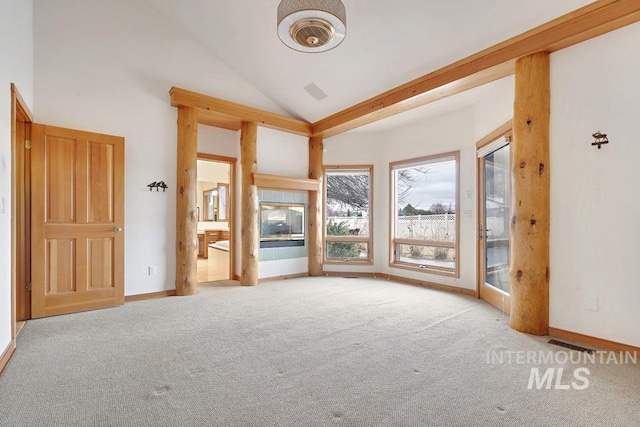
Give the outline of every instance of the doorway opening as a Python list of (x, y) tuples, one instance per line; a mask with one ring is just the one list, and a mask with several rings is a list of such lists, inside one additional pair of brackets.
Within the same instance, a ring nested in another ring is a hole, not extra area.
[(21, 96), (16, 86), (12, 82), (11, 87), (11, 105), (12, 189), (11, 205), (12, 225), (12, 263), (11, 267), (12, 273), (12, 339), (16, 338), (26, 320), (31, 319), (31, 280), (30, 211), (30, 147), (30, 133), (33, 117), (27, 105)]
[(510, 314), (510, 227), (512, 190), (511, 183), (511, 159), (510, 150), (511, 130), (510, 128), (501, 135), (490, 139), (478, 146), (478, 252), (479, 256), (478, 269), (478, 288), (480, 297), (507, 314)]
[(233, 234), (234, 224), (235, 169), (236, 159), (202, 153), (198, 153), (197, 168), (197, 211), (198, 219), (197, 226), (198, 244), (197, 283), (234, 279), (235, 252)]

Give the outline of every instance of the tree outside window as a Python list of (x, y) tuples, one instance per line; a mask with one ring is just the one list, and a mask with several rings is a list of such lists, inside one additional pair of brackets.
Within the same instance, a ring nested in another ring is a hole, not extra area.
[(372, 166), (326, 166), (325, 172), (325, 258), (327, 263), (358, 262), (372, 263), (371, 249), (372, 245), (371, 220), (371, 198)]

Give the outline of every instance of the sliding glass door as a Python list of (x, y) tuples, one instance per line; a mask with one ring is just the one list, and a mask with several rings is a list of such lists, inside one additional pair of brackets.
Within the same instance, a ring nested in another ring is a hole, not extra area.
[(509, 276), (510, 256), (510, 211), (511, 199), (510, 156), (509, 137), (503, 137), (479, 150), (479, 172), (480, 192), (478, 236), (479, 242), (479, 287), (480, 297), (508, 314), (510, 307), (510, 280)]

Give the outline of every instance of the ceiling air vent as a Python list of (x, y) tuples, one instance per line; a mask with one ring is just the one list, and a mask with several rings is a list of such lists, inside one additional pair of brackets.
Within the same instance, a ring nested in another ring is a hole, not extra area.
[(310, 95), (318, 101), (325, 99), (328, 95), (314, 83), (311, 83), (304, 87), (304, 88)]

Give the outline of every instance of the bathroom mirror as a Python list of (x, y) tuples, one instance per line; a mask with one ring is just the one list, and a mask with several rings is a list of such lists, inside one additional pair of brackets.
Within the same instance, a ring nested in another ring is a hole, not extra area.
[(217, 203), (217, 210), (218, 216), (217, 221), (228, 221), (229, 213), (229, 202), (228, 204), (229, 196), (229, 184), (218, 184), (217, 190), (218, 192)]
[(203, 193), (203, 204), (202, 221), (216, 221), (218, 214), (218, 191), (217, 187), (212, 189), (206, 190)]

